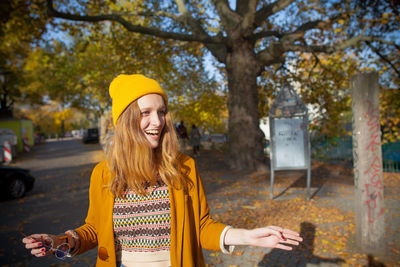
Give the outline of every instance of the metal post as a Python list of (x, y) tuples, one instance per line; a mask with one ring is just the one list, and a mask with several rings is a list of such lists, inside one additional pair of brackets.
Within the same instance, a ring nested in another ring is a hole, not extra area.
[(271, 172), (270, 187), (270, 199), (273, 199), (273, 194), (274, 178), (274, 172), (273, 168), (271, 168)]

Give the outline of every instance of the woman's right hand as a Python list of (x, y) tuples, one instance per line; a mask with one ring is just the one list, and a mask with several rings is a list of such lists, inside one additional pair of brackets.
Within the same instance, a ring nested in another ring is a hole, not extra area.
[(37, 257), (42, 257), (52, 253), (51, 248), (53, 247), (54, 243), (57, 239), (58, 238), (54, 235), (46, 234), (32, 234), (32, 235), (24, 237), (22, 241), (25, 245), (26, 249), (31, 249), (31, 254)]

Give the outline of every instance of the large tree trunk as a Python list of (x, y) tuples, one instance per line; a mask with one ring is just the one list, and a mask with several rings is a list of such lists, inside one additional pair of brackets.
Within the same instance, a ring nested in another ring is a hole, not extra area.
[(257, 77), (259, 70), (252, 45), (245, 42), (235, 42), (232, 50), (227, 56), (226, 66), (227, 68), (229, 93), (228, 105), (229, 113), (229, 133), (228, 138), (229, 162), (231, 168), (243, 170), (266, 170), (265, 158), (262, 147), (264, 135), (259, 127), (258, 95), (257, 84)]

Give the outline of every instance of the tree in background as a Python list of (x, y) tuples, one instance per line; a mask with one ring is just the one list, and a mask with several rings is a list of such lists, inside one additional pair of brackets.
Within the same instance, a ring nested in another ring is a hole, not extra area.
[(39, 1), (9, 0), (1, 1), (0, 8), (0, 118), (9, 118), (13, 116), (12, 112), (14, 104), (18, 101), (37, 99), (38, 95), (32, 95), (29, 91), (25, 91), (21, 89), (26, 83), (24, 68), (25, 60), (33, 46), (37, 45), (42, 35), (46, 30), (47, 19), (43, 12), (43, 7), (38, 4)]
[[(333, 55), (325, 55), (315, 58), (306, 54), (299, 55), (296, 60), (291, 62), (289, 68), (282, 68), (273, 72), (261, 82), (260, 95), (267, 99), (263, 101), (270, 103), (274, 101), (276, 93), (281, 86), (292, 81), (297, 91), (309, 108), (310, 130), (328, 138), (340, 136), (346, 134), (344, 127), (338, 127), (338, 125), (343, 125), (351, 121), (351, 98), (349, 78), (361, 70), (359, 67), (359, 61), (352, 56), (347, 55), (344, 53), (337, 53)], [(268, 114), (267, 105), (260, 107), (265, 117)], [(267, 78), (272, 77), (272, 79)]]
[[(20, 109), (16, 110), (15, 115), (16, 117), (21, 119), (25, 118), (32, 120), (35, 127), (35, 131), (37, 134), (42, 133), (48, 136), (56, 136), (62, 137), (65, 132), (70, 132), (74, 129), (79, 125), (79, 120), (83, 119), (83, 114), (79, 114), (78, 111), (71, 108), (67, 108), (61, 111), (59, 109), (59, 103), (53, 101), (49, 101), (49, 103), (44, 105), (39, 105), (35, 107), (31, 107), (28, 109)], [(84, 126), (87, 125), (87, 121), (83, 120)]]
[[(200, 94), (210, 101), (211, 97), (222, 98), (214, 92), (220, 91), (219, 95), (224, 95), (219, 86), (212, 78), (208, 78), (204, 68), (202, 57), (204, 52), (197, 43), (179, 43), (158, 39), (151, 36), (143, 36), (139, 34), (126, 35), (122, 26), (118, 24), (108, 24), (104, 27), (98, 24), (92, 24), (85, 27), (78, 23), (73, 25), (60, 23), (57, 27), (65, 32), (63, 36), (64, 41), (57, 37), (49, 38), (45, 44), (34, 48), (26, 59), (25, 70), (29, 77), (30, 83), (25, 85), (25, 91), (36, 92), (60, 104), (60, 110), (71, 107), (79, 109), (88, 114), (94, 114), (98, 118), (106, 111), (111, 108), (111, 104), (108, 89), (110, 81), (117, 75), (121, 73), (142, 73), (159, 81), (170, 97), (171, 108), (173, 112), (180, 110), (179, 103), (183, 96), (187, 97), (186, 105), (195, 98), (199, 99)], [(219, 114), (225, 105), (224, 101), (213, 101), (214, 116)], [(216, 126), (222, 122), (217, 116), (210, 120), (210, 125)], [(186, 121), (191, 115), (180, 112), (178, 116)]]
[(212, 90), (203, 90), (195, 94), (191, 93), (177, 97), (177, 101), (172, 101), (170, 108), (174, 116), (176, 122), (183, 120), (188, 127), (194, 124), (203, 132), (216, 133), (225, 133), (227, 128), (228, 111), (226, 105), (226, 94), (219, 92), (219, 93)]
[(380, 97), (380, 113), (381, 121), (382, 139), (383, 143), (398, 142), (400, 141), (400, 90), (388, 90), (382, 89)]
[(359, 6), (359, 1), (293, 1), (287, 0), (265, 1), (255, 1), (240, 0), (229, 2), (225, 0), (203, 1), (158, 1), (86, 2), (77, 1), (80, 5), (68, 5), (58, 2), (54, 5), (53, 0), (48, 0), (49, 13), (55, 17), (78, 21), (97, 22), (104, 21), (121, 24), (127, 31), (174, 40), (201, 43), (225, 67), (229, 91), (228, 99), (229, 119), (229, 152), (230, 166), (239, 169), (257, 169), (265, 167), (262, 142), (264, 137), (259, 127), (258, 94), (257, 80), (267, 67), (276, 64), (287, 65), (291, 57), (298, 57), (300, 53), (309, 53), (315, 55), (319, 53), (333, 53), (351, 48), (357, 48), (353, 52), (364, 51), (368, 43), (381, 51), (394, 51), (396, 47), (392, 33), (396, 28), (392, 26), (382, 31), (380, 24), (398, 25), (399, 17), (395, 13), (398, 4), (388, 0), (379, 2), (378, 9), (382, 11), (377, 23), (377, 18), (373, 16), (374, 10), (367, 6)]

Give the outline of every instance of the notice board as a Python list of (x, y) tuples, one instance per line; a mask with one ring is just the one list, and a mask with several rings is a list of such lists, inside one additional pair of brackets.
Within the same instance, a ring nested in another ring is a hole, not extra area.
[(303, 123), (303, 119), (299, 118), (283, 118), (281, 119), (274, 119), (274, 125), (275, 130), (274, 133), (274, 142), (273, 142), (275, 154), (274, 162), (275, 164), (275, 169), (298, 168), (307, 168), (307, 163), (305, 157), (305, 147)]

